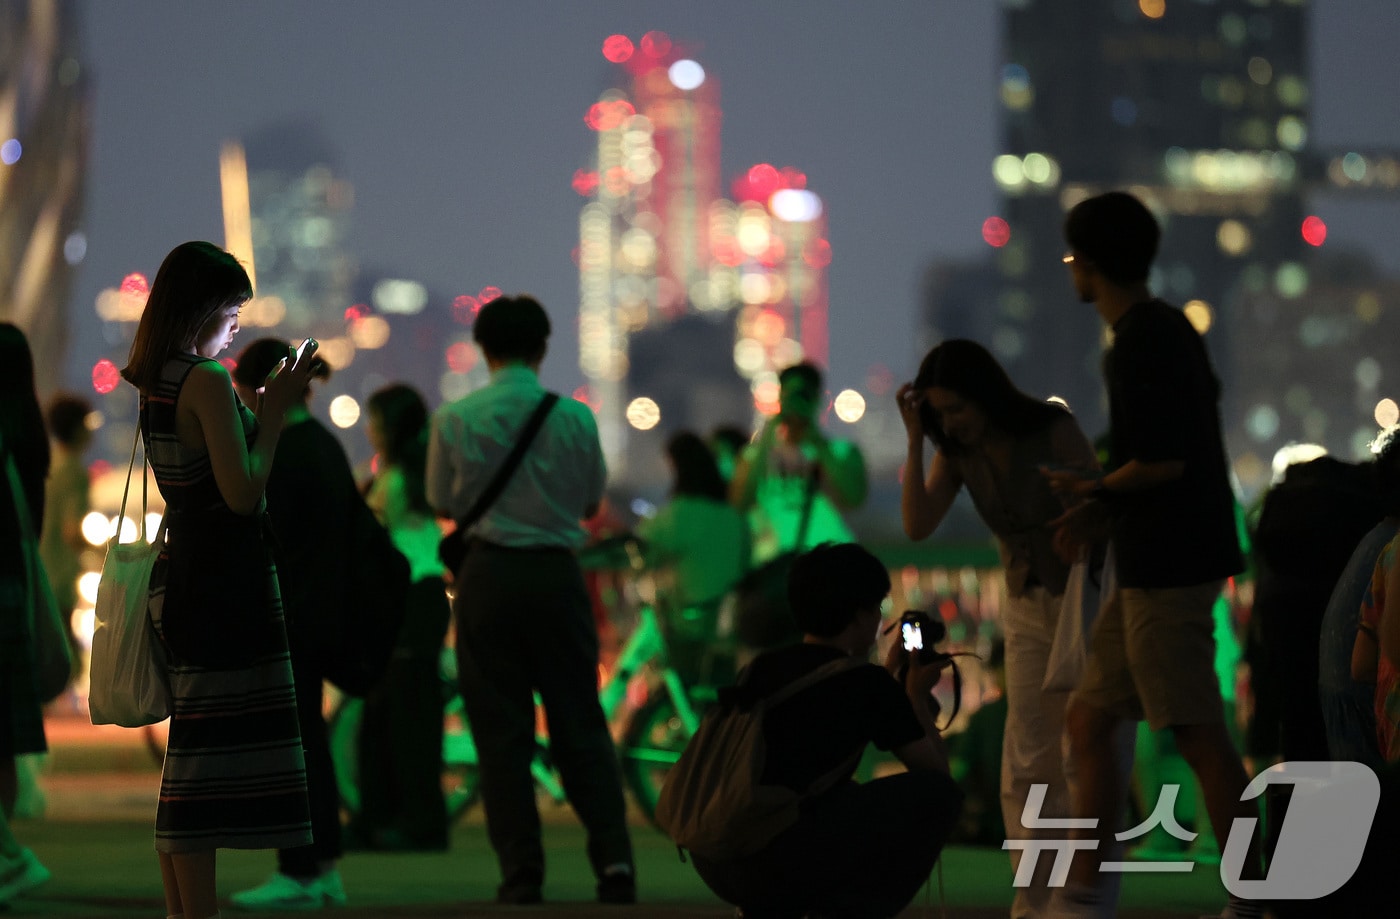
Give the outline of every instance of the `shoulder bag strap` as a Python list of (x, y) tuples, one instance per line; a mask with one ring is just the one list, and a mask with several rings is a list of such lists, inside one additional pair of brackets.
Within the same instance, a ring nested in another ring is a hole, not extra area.
[(758, 701), (758, 703), (766, 708), (771, 708), (827, 678), (844, 672), (866, 663), (864, 660), (848, 655), (818, 667)]
[(528, 420), (514, 446), (486, 488), (478, 497), (464, 516), (457, 521), (457, 533), (464, 538), (469, 528), (476, 524), (502, 493), (522, 460), (530, 444), (543, 425), (547, 415), (560, 398), (553, 392), (546, 394)]

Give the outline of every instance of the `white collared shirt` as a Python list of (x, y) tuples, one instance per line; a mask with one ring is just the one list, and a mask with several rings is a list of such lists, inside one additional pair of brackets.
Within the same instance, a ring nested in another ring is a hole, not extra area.
[[(592, 410), (575, 399), (564, 397), (553, 407), (502, 494), (472, 530), (474, 536), (496, 544), (515, 547), (538, 546), (578, 548), (587, 538), (580, 524), (586, 512), (601, 500), (606, 480), (606, 467)], [(488, 385), (438, 409), (433, 418), (426, 470), (426, 496), (434, 508), (460, 520), (495, 475), (546, 392), (532, 369), (510, 364), (496, 371)]]

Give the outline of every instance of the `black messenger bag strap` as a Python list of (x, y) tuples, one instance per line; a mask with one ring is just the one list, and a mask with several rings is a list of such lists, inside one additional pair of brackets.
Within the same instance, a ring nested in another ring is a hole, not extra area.
[(550, 411), (560, 398), (553, 392), (546, 394), (527, 421), (510, 453), (503, 462), (486, 488), (478, 497), (464, 516), (457, 521), (456, 538), (465, 539), (468, 530), (480, 520), (498, 498), (519, 466), (529, 446), (543, 425)]

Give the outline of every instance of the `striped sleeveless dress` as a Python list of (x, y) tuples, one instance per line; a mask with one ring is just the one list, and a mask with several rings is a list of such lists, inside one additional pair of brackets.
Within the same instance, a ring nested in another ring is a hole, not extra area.
[[(173, 706), (156, 818), (155, 849), (169, 853), (201, 852), (218, 848), (281, 849), (312, 843), (303, 751), (291, 668), (275, 568), (270, 552), (267, 567), (280, 646), (245, 669), (215, 670), (194, 666), (171, 657), (169, 667)], [(155, 391), (142, 398), (141, 422), (147, 453), (168, 513), (224, 505), (207, 453), (180, 445), (176, 430), (176, 404), (181, 388), (193, 366), (210, 359), (179, 353), (167, 362)], [(162, 552), (153, 570), (149, 608), (157, 632), (162, 634), (162, 614), (168, 555)], [(258, 427), (254, 414), (238, 402), (245, 436), (251, 443)], [(206, 585), (211, 594), (222, 586), (212, 581)]]

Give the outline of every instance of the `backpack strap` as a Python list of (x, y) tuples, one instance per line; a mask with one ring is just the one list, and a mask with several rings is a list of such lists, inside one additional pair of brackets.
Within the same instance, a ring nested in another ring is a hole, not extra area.
[(776, 691), (755, 701), (754, 707), (761, 705), (767, 710), (772, 708), (795, 695), (827, 678), (865, 664), (865, 660), (844, 654), (843, 657), (820, 666)]

